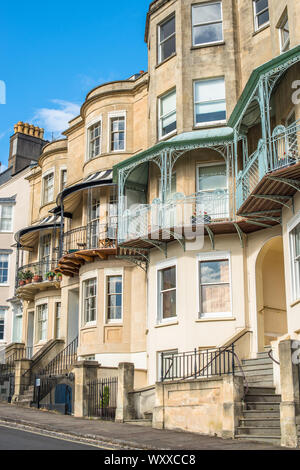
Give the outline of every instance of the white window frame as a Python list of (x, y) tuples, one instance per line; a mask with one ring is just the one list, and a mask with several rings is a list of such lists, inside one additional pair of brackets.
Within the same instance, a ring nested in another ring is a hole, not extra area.
[[(203, 127), (212, 126), (220, 124), (225, 124), (227, 121), (227, 110), (226, 89), (226, 85), (225, 76), (219, 76), (217, 77), (213, 77), (205, 79), (200, 79), (194, 80), (193, 85), (194, 108), (194, 126), (198, 128), (199, 127)], [(196, 123), (196, 105), (199, 104), (205, 104), (209, 103), (220, 102), (221, 100), (202, 101), (196, 102), (196, 87), (197, 83), (202, 83), (211, 81), (215, 80), (219, 80), (217, 79), (223, 79), (224, 81), (225, 97), (225, 119), (221, 120), (213, 121), (208, 121), (200, 123)]]
[[(108, 134), (108, 139), (107, 152), (110, 153), (114, 154), (121, 153), (126, 153), (127, 145), (127, 114), (126, 110), (119, 110), (121, 111), (112, 112), (108, 113), (108, 130), (107, 128)], [(124, 149), (120, 150), (111, 150), (112, 144), (111, 136), (112, 138), (111, 128), (111, 120), (115, 118), (124, 118)]]
[(291, 220), (287, 225), (288, 234), (289, 240), (289, 247), (290, 263), (291, 281), (292, 279), (291, 288), (291, 294), (292, 302), (297, 302), (300, 298), (300, 289), (299, 285), (300, 281), (300, 277), (299, 273), (295, 269), (294, 263), (295, 257), (295, 250), (294, 237), (292, 233), (295, 228), (300, 224), (300, 210)]
[[(47, 205), (54, 202), (55, 198), (55, 170), (56, 169), (52, 168), (50, 169), (42, 175), (42, 185), (41, 200), (41, 204), (42, 206)], [(52, 200), (45, 201), (45, 178), (49, 177), (52, 173), (53, 177), (53, 196)]]
[[(233, 318), (233, 309), (232, 300), (233, 298), (232, 293), (233, 292), (232, 281), (231, 253), (227, 251), (225, 252), (215, 252), (199, 253), (196, 258), (197, 280), (197, 308), (198, 314), (196, 320), (207, 319), (232, 318)], [(230, 312), (204, 313), (201, 312), (200, 276), (200, 262), (211, 261), (221, 261), (223, 260), (228, 260), (229, 264), (229, 280), (230, 302)]]
[[(56, 339), (61, 339), (61, 323), (62, 315), (61, 317), (62, 307), (62, 303), (60, 299), (54, 299), (54, 332), (53, 337)], [(57, 304), (60, 304), (60, 317), (57, 317)], [(59, 335), (57, 335), (57, 318), (59, 318)]]
[[(176, 134), (177, 130), (177, 90), (178, 89), (174, 88), (173, 89), (164, 94), (158, 98), (158, 134), (159, 140), (164, 140), (173, 135)], [(172, 131), (167, 134), (163, 135), (162, 134), (162, 127), (163, 119), (174, 114), (174, 110), (169, 113), (165, 115), (161, 115), (162, 104), (162, 100), (166, 98), (170, 95), (174, 93), (175, 91), (175, 110), (176, 124), (176, 128)]]
[[(124, 314), (124, 279), (124, 270), (122, 267), (121, 269), (117, 268), (116, 269), (112, 268), (113, 269), (105, 269), (104, 272), (104, 276), (105, 280), (104, 285), (104, 324), (108, 325), (113, 324), (117, 325), (118, 324), (122, 325), (123, 324)], [(121, 312), (122, 314), (121, 319), (111, 319), (113, 320), (108, 319), (108, 298), (107, 294), (108, 290), (108, 278), (111, 276), (121, 276), (122, 280), (122, 297)]]
[[(258, 13), (257, 14), (256, 7), (257, 0), (253, 0), (253, 5), (254, 23), (254, 27), (255, 31), (258, 31), (270, 24), (270, 13), (269, 0), (268, 1), (268, 7)], [(269, 15), (269, 20), (261, 25), (262, 26), (258, 26), (258, 15), (262, 14), (263, 12), (267, 11), (268, 9)]]
[(279, 34), (280, 48), (280, 52), (283, 53), (289, 50), (290, 44), (290, 26), (289, 29), (289, 36), (287, 40), (283, 44), (283, 30), (287, 22), (288, 24), (289, 22), (289, 20), (287, 12), (286, 12), (280, 24), (279, 29)]
[[(160, 23), (158, 25), (158, 65), (169, 59), (169, 58), (174, 56), (176, 53), (176, 14), (174, 11), (169, 17), (165, 19)], [(161, 52), (162, 44), (164, 43), (168, 40), (175, 36), (175, 52), (166, 58), (162, 60), (162, 50)], [(161, 40), (161, 27), (165, 25), (168, 22), (173, 19), (174, 17), (175, 23), (175, 28), (174, 33), (173, 33), (169, 36), (163, 40)]]
[(4, 205), (12, 207), (11, 220), (10, 230), (1, 230), (1, 224), (0, 227), (0, 233), (13, 233), (13, 229), (14, 215), (14, 207), (15, 203), (0, 203), (0, 221), (2, 221), (2, 210)]
[[(63, 190), (67, 185), (67, 175), (68, 177), (67, 167), (65, 166), (61, 166), (59, 170), (60, 174), (60, 179), (59, 183), (60, 191), (64, 191)], [(63, 172), (66, 172), (66, 182), (64, 188), (62, 187), (63, 179)]]
[[(49, 313), (49, 298), (45, 299), (45, 297), (38, 302), (36, 304), (36, 310), (35, 314), (36, 320), (36, 332), (37, 336), (36, 338), (36, 342), (40, 343), (44, 343), (47, 342), (48, 337), (48, 333)], [(47, 338), (43, 339), (39, 337), (40, 333), (40, 329), (39, 312), (39, 307), (43, 305), (46, 305), (47, 307), (47, 311), (46, 330), (46, 337)]]
[[(93, 272), (89, 272), (82, 276), (81, 281), (81, 287), (80, 292), (81, 292), (80, 313), (79, 311), (80, 315), (81, 326), (84, 327), (96, 326), (97, 322), (98, 314), (98, 303), (99, 287), (98, 272), (96, 271), (91, 271)], [(93, 280), (94, 278), (96, 281), (96, 306), (95, 319), (94, 321), (86, 322), (85, 318), (85, 314), (84, 301), (85, 297), (84, 294), (85, 282)]]
[[(171, 258), (171, 259), (157, 263), (156, 266), (156, 275), (155, 279), (156, 287), (156, 324), (158, 325), (172, 323), (176, 322), (178, 319), (178, 267), (177, 258)], [(163, 318), (162, 313), (160, 309), (160, 297), (161, 291), (159, 285), (159, 271), (172, 267), (175, 267), (176, 271), (176, 316), (168, 318)]]
[(6, 334), (6, 322), (7, 318), (8, 307), (4, 306), (0, 306), (0, 316), (2, 315), (4, 316), (3, 335), (3, 339), (0, 338), (0, 344), (2, 344), (6, 342), (5, 340)]
[(10, 252), (0, 251), (0, 255), (6, 255), (8, 258), (8, 265), (7, 282), (5, 283), (0, 283), (0, 287), (9, 287), (10, 283)]
[[(216, 2), (201, 3), (192, 5), (192, 46), (195, 47), (204, 47), (208, 45), (220, 44), (224, 43), (224, 38), (223, 17), (223, 8), (222, 1), (214, 1)], [(194, 41), (194, 28), (200, 26), (208, 25), (213, 24), (217, 24), (221, 23), (222, 25), (222, 39), (218, 41), (206, 42), (207, 43), (195, 44)], [(214, 4), (220, 4), (221, 6), (221, 18), (220, 20), (205, 22), (193, 24), (193, 10), (200, 6), (202, 7), (205, 6), (209, 6)]]

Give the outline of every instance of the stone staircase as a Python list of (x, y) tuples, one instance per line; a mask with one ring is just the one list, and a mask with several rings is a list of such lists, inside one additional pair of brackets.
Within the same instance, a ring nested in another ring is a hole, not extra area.
[(242, 361), (242, 365), (249, 387), (245, 397), (243, 413), (238, 427), (236, 431), (236, 438), (239, 439), (262, 442), (279, 445), (281, 441), (280, 416), (280, 409), (281, 395), (276, 395), (273, 383), (273, 364), (268, 355), (268, 349), (258, 354), (256, 359), (249, 359)]

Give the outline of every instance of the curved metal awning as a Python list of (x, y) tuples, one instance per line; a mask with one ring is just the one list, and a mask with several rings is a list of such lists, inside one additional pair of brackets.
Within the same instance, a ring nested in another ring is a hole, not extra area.
[(180, 134), (166, 141), (160, 142), (152, 147), (133, 156), (115, 165), (113, 169), (113, 181), (117, 184), (118, 177), (118, 173), (120, 170), (140, 164), (150, 160), (164, 151), (181, 151), (199, 148), (202, 147), (211, 147), (225, 145), (233, 141), (234, 139), (234, 130), (230, 127), (219, 127), (221, 128), (202, 129)]
[(102, 185), (109, 185), (113, 184), (112, 175), (114, 170), (110, 169), (110, 170), (99, 171), (90, 175), (84, 179), (81, 183), (76, 184), (76, 185), (65, 188), (62, 192), (58, 194), (56, 201), (57, 206), (54, 211), (56, 213), (60, 213), (60, 208), (65, 198), (72, 194), (82, 190)]
[[(45, 218), (33, 225), (22, 229), (17, 232), (14, 237), (18, 245), (22, 245), (26, 244), (28, 248), (30, 245), (30, 241), (36, 237), (32, 236), (36, 232), (43, 230), (53, 229), (60, 226), (61, 221), (60, 217), (55, 216), (57, 215), (53, 215)], [(25, 237), (27, 234), (26, 240), (21, 240), (21, 238)]]

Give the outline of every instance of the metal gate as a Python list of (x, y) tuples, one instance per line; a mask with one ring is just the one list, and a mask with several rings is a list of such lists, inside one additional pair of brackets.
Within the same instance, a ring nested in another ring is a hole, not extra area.
[(117, 396), (118, 378), (105, 378), (104, 379), (98, 380), (93, 381), (88, 384), (89, 393), (88, 398), (88, 416), (100, 418), (106, 420), (114, 421), (116, 412), (117, 402)]

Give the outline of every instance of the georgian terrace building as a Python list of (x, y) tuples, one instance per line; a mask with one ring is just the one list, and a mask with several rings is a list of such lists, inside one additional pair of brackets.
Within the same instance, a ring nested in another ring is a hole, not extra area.
[[(241, 359), (252, 357), (286, 333), (297, 334), (299, 328), (299, 159), (298, 142), (300, 110), (297, 93), (300, 55), (299, 20), (300, 10), (296, 1), (224, 1), (158, 0), (150, 3), (145, 32), (149, 61), (148, 72), (135, 75), (127, 80), (101, 85), (88, 94), (78, 117), (71, 121), (63, 140), (47, 144), (29, 178), (31, 189), (31, 224), (16, 234), (19, 249), (27, 253), (26, 263), (18, 269), (22, 272), (29, 270), (36, 275), (33, 281), (18, 287), (17, 295), (24, 300), (22, 343), (33, 347), (35, 355), (57, 338), (66, 345), (78, 342), (78, 356), (83, 359), (96, 359), (103, 367), (114, 368), (120, 362), (132, 362), (136, 366), (136, 385), (153, 384), (170, 371), (169, 358), (187, 352), (235, 344)], [(204, 244), (185, 236), (181, 229), (184, 224), (190, 234), (198, 227), (203, 230)], [(191, 211), (183, 221), (181, 209), (185, 204)]]

